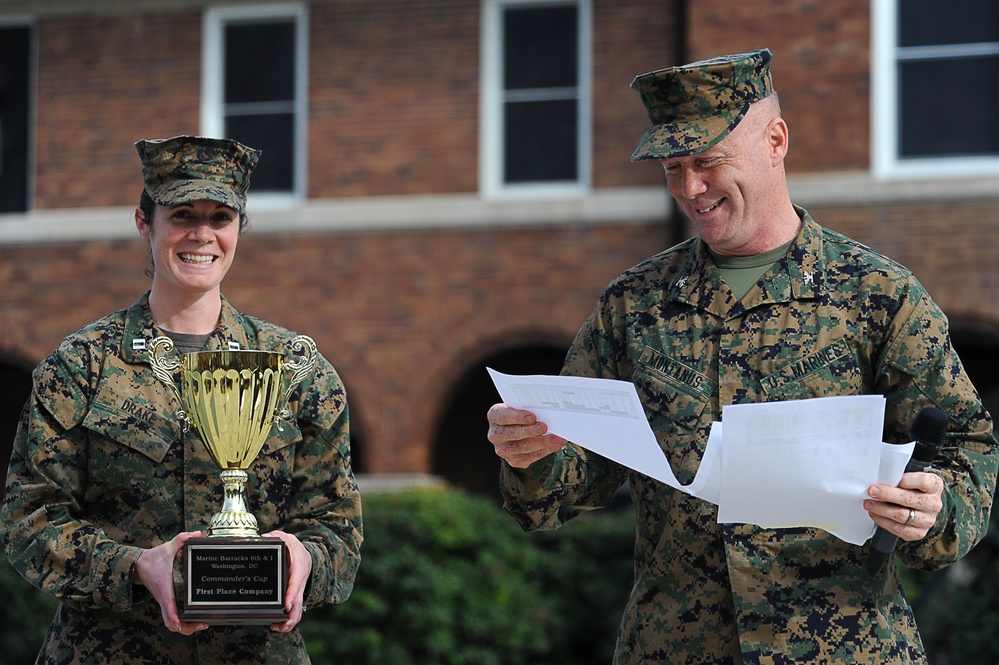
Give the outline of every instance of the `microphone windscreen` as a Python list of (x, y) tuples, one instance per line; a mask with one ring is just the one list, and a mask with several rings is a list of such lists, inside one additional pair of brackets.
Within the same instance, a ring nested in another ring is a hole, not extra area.
[(919, 412), (910, 430), (911, 439), (939, 446), (944, 442), (948, 423), (948, 415), (943, 411), (934, 407), (927, 407)]

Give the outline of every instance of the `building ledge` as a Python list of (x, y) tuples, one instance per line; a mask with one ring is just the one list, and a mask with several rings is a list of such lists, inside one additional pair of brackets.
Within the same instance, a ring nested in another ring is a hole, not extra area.
[[(674, 210), (664, 186), (597, 189), (580, 196), (486, 199), (476, 194), (395, 196), (310, 200), (303, 202), (250, 197), (251, 231), (254, 235), (301, 233), (345, 233), (494, 227), (645, 223), (670, 220)], [(790, 197), (797, 204), (808, 207), (895, 205), (928, 201), (961, 202), (985, 198), (999, 200), (999, 177), (878, 180), (866, 172), (840, 172), (789, 176)], [(138, 239), (130, 207), (44, 210), (25, 213), (0, 215), (0, 245)]]
[[(527, 198), (486, 200), (476, 194), (398, 196), (314, 200), (298, 203), (250, 196), (249, 205), (252, 235), (275, 234), (401, 231), (426, 229), (651, 222), (667, 219), (673, 212), (664, 187), (601, 189), (582, 196), (554, 198)], [(23, 214), (0, 215), (0, 244), (16, 244), (135, 239), (139, 237), (133, 221), (133, 207), (33, 211)]]
[(401, 491), (420, 488), (443, 488), (449, 486), (445, 478), (428, 474), (404, 473), (397, 474), (355, 474), (355, 479), (358, 485), (359, 493), (363, 496), (374, 493), (384, 493)]
[(984, 177), (942, 177), (929, 179), (915, 178), (882, 179), (874, 177), (868, 172), (831, 172), (800, 175), (792, 175), (788, 178), (791, 197), (794, 202), (805, 207), (862, 206), (904, 204), (931, 201), (952, 201), (958, 203), (969, 200), (986, 198), (999, 200), (999, 175)]

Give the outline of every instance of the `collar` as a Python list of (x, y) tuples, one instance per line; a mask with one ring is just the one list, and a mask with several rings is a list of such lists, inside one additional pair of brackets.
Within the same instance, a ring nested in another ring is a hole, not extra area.
[(745, 303), (737, 300), (722, 280), (708, 253), (706, 244), (697, 238), (668, 294), (668, 299), (684, 303), (723, 318), (738, 316), (750, 308), (763, 304), (819, 298), (825, 291), (825, 266), (823, 260), (823, 230), (802, 207), (794, 206), (803, 225), (787, 253), (767, 275), (764, 288), (750, 293)]
[[(148, 364), (148, 348), (152, 339), (166, 334), (154, 324), (148, 300), (149, 296), (148, 290), (138, 301), (126, 310), (121, 343), (121, 354), (124, 360), (131, 364)], [(241, 321), (241, 316), (228, 302), (225, 297), (221, 295), (222, 305), (219, 323), (207, 342), (207, 349), (212, 350), (234, 350), (251, 348)]]

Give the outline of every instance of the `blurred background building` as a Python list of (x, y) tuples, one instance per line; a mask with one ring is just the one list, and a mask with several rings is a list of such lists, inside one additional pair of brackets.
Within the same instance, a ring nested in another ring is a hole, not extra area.
[(793, 199), (821, 223), (870, 245), (913, 269), (951, 320), (954, 342), (988, 404), (999, 408), (999, 269), (999, 5), (993, 0), (477, 0), (310, 0), (262, 3), (191, 0), (0, 0), (0, 455), (5, 463), (33, 368), (66, 334), (112, 311), (131, 305), (148, 286), (145, 250), (131, 219), (142, 185), (134, 141), (188, 134), (231, 137), (264, 151), (248, 200), (252, 226), (222, 291), (237, 308), (312, 336), (346, 381), (350, 403), (356, 471), (398, 478), (433, 476), (494, 496), (498, 465), (485, 436), (484, 410), (497, 399), (484, 367), (515, 373), (555, 373), (570, 342), (604, 287), (618, 272), (691, 235), (691, 227), (670, 203), (660, 165), (628, 161), (648, 122), (630, 82), (636, 74), (719, 54), (769, 47), (775, 54), (772, 71), (792, 137), (788, 165)]

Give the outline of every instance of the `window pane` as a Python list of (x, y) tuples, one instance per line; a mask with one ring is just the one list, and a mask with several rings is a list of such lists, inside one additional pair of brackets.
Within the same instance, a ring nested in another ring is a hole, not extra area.
[(28, 122), (30, 29), (26, 27), (0, 27), (0, 212), (22, 212), (27, 210), (27, 200)]
[(906, 62), (900, 64), (899, 76), (900, 94), (900, 108), (905, 110), (900, 114), (900, 157), (999, 155), (999, 125), (995, 117), (995, 109), (999, 107), (999, 56), (988, 57)]
[(571, 87), (577, 86), (577, 35), (578, 27), (577, 6), (569, 6), (507, 9), (504, 13), (504, 89)]
[(295, 22), (289, 20), (264, 23), (260, 22), (238, 22), (228, 24), (225, 29), (225, 96), (227, 104), (278, 100), (285, 101), (294, 99), (295, 71)]
[(293, 150), (294, 142), (294, 114), (267, 114), (265, 115), (232, 116), (226, 117), (226, 137), (234, 139), (251, 147), (262, 151), (260, 159), (251, 176), (250, 193), (270, 192), (289, 192), (293, 190), (294, 176)]
[(510, 103), (505, 105), (504, 129), (506, 138), (504, 179), (506, 183), (566, 181), (577, 180), (577, 107), (575, 99), (553, 101)]
[(999, 2), (994, 0), (920, 0), (897, 0), (899, 46), (917, 46), (947, 44), (962, 44), (999, 41)]

